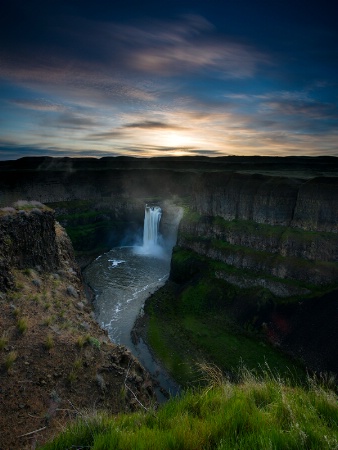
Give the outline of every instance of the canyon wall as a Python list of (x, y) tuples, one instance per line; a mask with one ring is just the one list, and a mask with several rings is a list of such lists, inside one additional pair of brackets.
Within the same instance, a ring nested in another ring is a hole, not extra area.
[(70, 240), (65, 231), (54, 219), (54, 212), (36, 202), (21, 202), (15, 207), (0, 208), (0, 367), (1, 389), (0, 416), (0, 448), (32, 448), (31, 430), (38, 430), (33, 445), (39, 446), (50, 439), (78, 415), (78, 411), (100, 409), (114, 414), (137, 409), (141, 405), (149, 407), (157, 402), (150, 376), (126, 348), (112, 344), (95, 320)]
[(309, 230), (338, 232), (338, 178), (315, 178), (310, 180), (281, 177), (270, 177), (254, 174), (254, 175), (234, 173), (206, 173), (197, 177), (192, 188), (192, 201), (193, 209), (197, 210), (201, 215), (210, 216), (219, 216), (227, 220), (250, 220), (259, 223), (297, 227)]
[[(257, 158), (236, 158), (236, 165), (225, 158), (183, 159), (157, 158), (146, 160), (110, 158), (95, 159), (45, 158), (24, 158), (17, 161), (0, 162), (0, 206), (7, 206), (18, 200), (36, 200), (43, 203), (66, 202), (77, 200), (110, 201), (116, 209), (120, 203), (124, 211), (136, 199), (143, 199), (156, 197), (164, 199), (177, 198), (186, 199), (193, 209), (206, 216), (219, 216), (227, 220), (250, 220), (259, 223), (297, 227), (308, 230), (338, 232), (338, 226), (338, 164), (335, 157), (325, 161), (325, 172), (320, 158), (316, 159), (265, 158), (263, 163)], [(233, 171), (234, 167), (240, 168), (241, 173)], [(289, 177), (292, 168), (296, 176)], [(252, 173), (255, 169), (263, 173)], [(326, 176), (315, 176), (316, 172)]]

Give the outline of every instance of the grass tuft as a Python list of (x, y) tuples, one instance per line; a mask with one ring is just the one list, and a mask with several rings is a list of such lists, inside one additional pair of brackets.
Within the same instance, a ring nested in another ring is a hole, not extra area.
[(241, 384), (231, 384), (216, 367), (203, 364), (199, 367), (206, 377), (211, 376), (208, 386), (195, 390), (188, 390), (180, 397), (171, 399), (155, 412), (139, 412), (111, 417), (105, 414), (97, 414), (79, 420), (51, 442), (41, 448), (45, 450), (54, 450), (66, 448), (115, 449), (172, 449), (265, 450), (273, 448), (280, 449), (305, 449), (330, 450), (338, 447), (338, 406), (336, 394), (312, 381), (307, 388), (290, 386), (278, 377), (265, 375), (264, 380), (247, 371), (245, 373), (246, 378)]
[(26, 319), (25, 318), (21, 318), (17, 320), (17, 327), (20, 334), (25, 334), (28, 328), (28, 324)]
[(49, 350), (54, 347), (55, 343), (54, 342), (53, 336), (50, 334), (48, 334), (45, 341), (44, 346), (47, 350)]
[(7, 336), (6, 332), (3, 332), (2, 336), (0, 338), (0, 350), (3, 350), (6, 346), (7, 345), (9, 340)]
[(6, 356), (4, 364), (7, 371), (9, 371), (11, 367), (12, 367), (14, 363), (17, 358), (17, 353), (14, 351), (12, 351)]

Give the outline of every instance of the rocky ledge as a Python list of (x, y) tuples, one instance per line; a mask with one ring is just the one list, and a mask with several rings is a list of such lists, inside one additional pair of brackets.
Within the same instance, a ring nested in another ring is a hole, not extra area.
[(53, 212), (35, 201), (0, 210), (0, 400), (0, 449), (31, 448), (46, 441), (56, 434), (70, 421), (94, 409), (115, 413), (142, 408), (148, 409), (157, 405), (151, 380), (147, 372), (126, 348), (112, 344), (105, 333), (95, 321), (90, 302), (86, 295), (79, 269), (75, 261), (71, 243), (63, 228), (55, 221)]

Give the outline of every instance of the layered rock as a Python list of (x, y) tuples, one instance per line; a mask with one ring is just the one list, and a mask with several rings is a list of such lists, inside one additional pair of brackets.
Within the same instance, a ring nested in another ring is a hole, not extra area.
[(220, 173), (206, 173), (199, 176), (196, 180), (192, 190), (192, 205), (201, 215), (212, 216), (219, 216), (227, 220), (248, 220), (264, 224), (298, 227), (308, 230), (338, 232), (338, 178), (321, 178), (309, 180), (303, 180), (280, 177), (270, 177), (254, 174)]

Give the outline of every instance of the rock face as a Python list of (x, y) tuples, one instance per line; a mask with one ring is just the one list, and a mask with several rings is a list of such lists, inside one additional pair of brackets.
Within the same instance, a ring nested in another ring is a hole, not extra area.
[[(268, 341), (302, 361), (309, 370), (338, 373), (336, 344), (337, 338), (338, 232), (338, 178), (319, 178), (305, 180), (237, 174), (206, 174), (200, 175), (193, 186), (190, 207), (180, 223), (177, 246), (171, 269), (171, 279), (180, 285), (179, 292), (184, 291), (185, 287), (196, 283), (205, 278), (224, 281), (224, 291), (231, 290), (233, 286), (240, 289), (222, 314), (234, 321), (236, 325), (245, 330), (250, 329), (266, 337)], [(244, 292), (261, 290), (258, 299)]]
[(0, 417), (0, 448), (33, 448), (49, 439), (71, 420), (75, 419), (83, 410), (100, 409), (113, 413), (151, 407), (157, 403), (149, 374), (126, 348), (112, 344), (93, 318), (92, 309), (85, 292), (70, 240), (62, 227), (55, 222), (53, 212), (40, 205), (36, 207), (29, 203), (22, 209), (6, 208), (0, 211), (0, 381), (1, 388)]
[(338, 178), (323, 178), (313, 179), (309, 181), (278, 177), (268, 177), (260, 175), (253, 175), (233, 173), (218, 173), (214, 174), (206, 173), (197, 178), (192, 190), (193, 194), (193, 206), (201, 215), (210, 216), (219, 216), (227, 220), (246, 220), (273, 225), (278, 225), (298, 227), (308, 230), (338, 232)]
[[(55, 231), (55, 221), (53, 212), (45, 209), (32, 208), (31, 210), (20, 210), (13, 214), (4, 210), (0, 214), (0, 256), (2, 263), (13, 267), (20, 268), (40, 266), (44, 271), (52, 271), (59, 267), (60, 263)], [(0, 286), (2, 286), (1, 279)]]
[(183, 248), (192, 250), (199, 254), (242, 270), (250, 271), (254, 274), (279, 278), (283, 280), (291, 279), (296, 281), (317, 285), (325, 285), (334, 284), (338, 278), (337, 250), (338, 246), (338, 234), (330, 232), (310, 232), (290, 227), (279, 227), (263, 225), (250, 221), (227, 221), (208, 216), (200, 216), (193, 219), (183, 219), (180, 225), (178, 241), (178, 245)]

